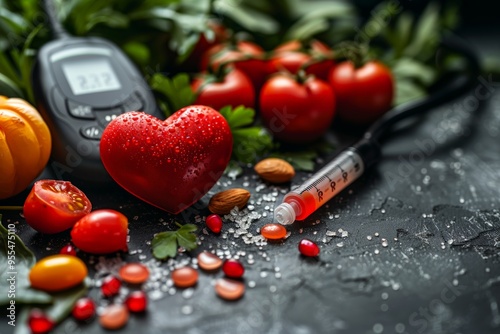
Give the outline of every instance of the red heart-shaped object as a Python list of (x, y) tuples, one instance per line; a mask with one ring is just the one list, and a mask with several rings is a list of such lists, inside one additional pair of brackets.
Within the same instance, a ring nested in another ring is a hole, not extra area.
[(232, 152), (232, 135), (228, 124), (221, 114), (210, 107), (196, 105), (181, 109), (164, 121), (142, 112), (128, 112), (111, 121), (103, 132), (100, 144), (101, 159), (107, 171), (118, 184), (135, 196), (155, 206), (175, 214), (180, 212), (194, 203), (207, 193), (220, 177), (227, 166)]

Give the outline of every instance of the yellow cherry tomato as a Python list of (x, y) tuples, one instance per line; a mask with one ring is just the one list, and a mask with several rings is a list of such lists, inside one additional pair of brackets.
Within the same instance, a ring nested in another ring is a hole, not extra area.
[(48, 161), (51, 150), (51, 136), (48, 127), (36, 109), (26, 101), (18, 98), (9, 98), (0, 95), (0, 199), (8, 198), (19, 193), (28, 187), (31, 182), (41, 173)]
[(74, 256), (68, 255), (53, 255), (42, 259), (33, 266), (30, 272), (29, 276), (31, 287), (45, 291), (52, 292), (64, 290), (80, 284), (84, 280), (87, 275), (87, 268), (83, 261)]

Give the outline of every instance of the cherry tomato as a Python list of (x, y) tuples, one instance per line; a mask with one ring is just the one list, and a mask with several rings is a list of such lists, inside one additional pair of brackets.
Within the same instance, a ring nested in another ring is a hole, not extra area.
[(69, 255), (63, 255), (59, 254), (43, 258), (32, 267), (29, 274), (29, 279), (32, 287), (38, 289), (51, 292), (64, 290), (77, 285), (81, 283), (87, 275), (87, 268), (83, 261), (76, 257)]
[(74, 226), (71, 232), (71, 236), (73, 244), (82, 251), (95, 254), (105, 254), (120, 251), (127, 251), (127, 239), (128, 219), (121, 213), (113, 210), (105, 209), (101, 209), (92, 212), (80, 219)]
[[(269, 61), (267, 67), (268, 75), (280, 71), (287, 71), (293, 74), (295, 74), (306, 64), (313, 62), (311, 65), (307, 66), (306, 73), (317, 76), (319, 79), (327, 80), (330, 69), (334, 66), (334, 62), (331, 58), (333, 57), (333, 51), (325, 44), (317, 40), (313, 40), (310, 42), (305, 44), (297, 40), (293, 40), (276, 47), (273, 51), (273, 55)], [(328, 58), (314, 63), (315, 58), (319, 58), (321, 57)]]
[(370, 123), (377, 119), (383, 114), (390, 109), (393, 100), (394, 90), (394, 85), (391, 71), (384, 65), (376, 61), (371, 61), (356, 69), (351, 62), (346, 61), (337, 65), (329, 74), (329, 81), (335, 92), (337, 99), (337, 108), (339, 117), (348, 122), (356, 124), (365, 124)]
[(207, 50), (217, 45), (226, 41), (229, 37), (229, 33), (225, 26), (216, 21), (212, 20), (207, 23), (208, 34), (202, 33), (190, 54), (187, 59), (180, 64), (177, 64), (175, 69), (179, 72), (199, 72), (202, 68), (201, 63), (202, 65), (203, 56)]
[(235, 68), (243, 72), (251, 81), (256, 91), (260, 89), (266, 78), (267, 74), (267, 70), (266, 63), (264, 59), (264, 51), (261, 47), (254, 43), (246, 41), (239, 41), (236, 45), (229, 43), (221, 44), (211, 47), (204, 55), (202, 61), (202, 69), (207, 70), (210, 68), (216, 71), (221, 64), (232, 63)]
[(213, 76), (206, 74), (203, 76), (197, 78), (193, 81), (191, 86), (194, 91), (199, 93), (194, 104), (199, 105), (206, 105), (218, 110), (225, 106), (230, 105), (234, 107), (241, 105), (251, 108), (253, 108), (255, 104), (255, 92), (252, 84), (249, 78), (244, 73), (237, 69), (231, 68), (227, 68), (228, 73), (224, 75), (221, 79), (214, 78)]
[(90, 201), (82, 191), (67, 181), (51, 180), (39, 180), (33, 185), (32, 189), (24, 203), (23, 213), (27, 223), (38, 232), (51, 234), (60, 232), (70, 228), (81, 218), (90, 212), (92, 207)]
[(328, 129), (333, 119), (335, 112), (335, 96), (330, 86), (325, 82), (314, 77), (308, 77), (302, 82), (290, 75), (282, 73), (271, 77), (264, 85), (261, 91), (260, 98), (260, 110), (264, 124), (274, 135), (278, 139), (285, 142), (294, 143), (304, 143), (314, 141), (324, 134)]

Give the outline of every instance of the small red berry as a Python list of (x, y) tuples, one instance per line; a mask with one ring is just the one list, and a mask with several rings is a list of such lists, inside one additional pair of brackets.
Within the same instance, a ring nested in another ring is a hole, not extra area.
[(318, 245), (312, 241), (308, 239), (302, 239), (300, 242), (298, 247), (301, 254), (305, 256), (311, 257), (315, 257), (319, 255), (320, 251), (320, 249)]
[(102, 294), (106, 297), (110, 297), (114, 296), (118, 294), (121, 287), (121, 281), (117, 278), (111, 275), (104, 279), (101, 286), (101, 290)]
[(63, 246), (60, 251), (59, 253), (61, 254), (75, 256), (77, 255), (76, 248), (71, 244), (66, 244), (68, 245)]
[(146, 310), (147, 304), (147, 299), (146, 294), (142, 291), (135, 291), (131, 293), (130, 293), (128, 297), (126, 298), (125, 303), (130, 312), (134, 312), (136, 313), (143, 312)]
[(83, 297), (85, 298), (80, 298), (75, 304), (72, 311), (72, 314), (75, 319), (79, 321), (85, 321), (92, 318), (95, 314), (96, 309), (95, 304), (92, 299), (91, 299), (87, 297)]
[(43, 334), (47, 333), (52, 330), (55, 324), (52, 320), (45, 315), (40, 309), (33, 309), (30, 313), (28, 320), (28, 325), (30, 329), (32, 334)]
[(242, 263), (237, 260), (233, 259), (227, 259), (229, 260), (225, 260), (223, 264), (222, 269), (226, 276), (227, 276), (231, 278), (241, 278), (243, 275), (245, 270), (243, 265), (242, 264)]
[(222, 228), (223, 223), (221, 218), (220, 216), (216, 214), (211, 214), (213, 215), (209, 215), (206, 219), (206, 224), (209, 229), (214, 233), (220, 233)]

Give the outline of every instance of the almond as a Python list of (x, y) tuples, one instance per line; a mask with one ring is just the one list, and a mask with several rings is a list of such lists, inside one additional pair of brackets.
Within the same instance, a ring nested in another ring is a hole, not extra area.
[(255, 172), (263, 179), (269, 182), (274, 183), (282, 183), (290, 181), (295, 175), (295, 171), (292, 165), (286, 161), (282, 159), (276, 158), (267, 158), (257, 163), (254, 167)]
[(208, 207), (211, 212), (219, 215), (228, 214), (235, 207), (241, 208), (245, 207), (250, 197), (250, 192), (244, 189), (240, 188), (234, 188), (219, 192), (212, 196), (209, 202)]

